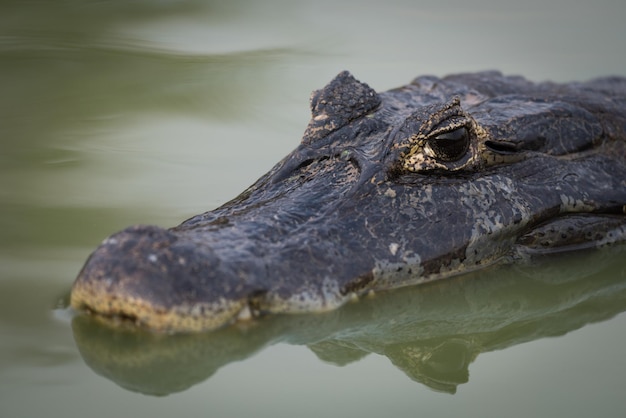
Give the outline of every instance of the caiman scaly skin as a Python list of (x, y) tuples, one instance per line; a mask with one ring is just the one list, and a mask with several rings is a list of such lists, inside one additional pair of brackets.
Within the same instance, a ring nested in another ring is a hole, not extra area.
[(418, 78), (408, 85), (379, 94), (344, 71), (311, 97), (312, 117), (300, 145), (238, 197), (218, 208), (192, 218), (171, 229), (135, 225), (109, 237), (92, 253), (73, 285), (71, 306), (104, 317), (125, 317), (153, 330), (172, 332), (210, 330), (240, 319), (266, 314), (330, 310), (369, 292), (426, 282), (532, 254), (604, 245), (626, 240), (626, 79), (614, 77), (579, 83), (536, 83), (494, 72)]

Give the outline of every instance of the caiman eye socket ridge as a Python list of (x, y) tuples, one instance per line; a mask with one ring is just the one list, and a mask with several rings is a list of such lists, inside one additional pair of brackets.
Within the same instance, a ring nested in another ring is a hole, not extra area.
[(469, 149), (470, 139), (469, 133), (467, 128), (464, 126), (459, 128), (446, 132), (437, 135), (428, 139), (426, 143), (426, 146), (435, 159), (445, 162), (452, 162), (457, 161), (463, 157)]

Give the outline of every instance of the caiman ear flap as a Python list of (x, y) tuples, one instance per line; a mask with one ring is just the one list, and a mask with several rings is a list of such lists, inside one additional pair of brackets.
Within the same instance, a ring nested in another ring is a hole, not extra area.
[(380, 105), (381, 100), (375, 91), (366, 84), (358, 81), (349, 72), (345, 71), (339, 74), (327, 85), (322, 89), (313, 92), (310, 99), (310, 104), (312, 116), (301, 143), (309, 144), (326, 136), (331, 132), (370, 112)]

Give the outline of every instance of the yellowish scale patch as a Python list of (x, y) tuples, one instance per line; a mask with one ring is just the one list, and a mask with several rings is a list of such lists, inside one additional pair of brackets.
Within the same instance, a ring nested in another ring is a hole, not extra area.
[(181, 305), (171, 309), (158, 307), (151, 303), (140, 298), (128, 296), (122, 297), (112, 297), (105, 287), (101, 285), (82, 285), (73, 287), (71, 298), (71, 307), (77, 310), (85, 310), (91, 313), (97, 313), (98, 318), (108, 319), (112, 321), (129, 320), (137, 324), (158, 332), (195, 332), (213, 330), (229, 322), (239, 314), (245, 307), (245, 301), (227, 301), (223, 299), (215, 304), (203, 304)]

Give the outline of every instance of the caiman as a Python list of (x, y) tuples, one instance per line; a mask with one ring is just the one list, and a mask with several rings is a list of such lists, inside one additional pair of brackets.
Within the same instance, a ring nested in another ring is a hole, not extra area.
[(154, 226), (132, 226), (107, 238), (90, 256), (72, 287), (71, 306), (103, 317), (126, 318), (152, 330), (171, 332), (208, 330), (263, 314), (325, 311), (373, 292), (440, 279), (500, 262), (511, 262), (530, 255), (581, 249), (626, 241), (626, 78), (612, 77), (577, 83), (536, 83), (492, 71), (443, 77), (423, 76), (402, 87), (379, 93), (344, 71), (321, 90), (313, 92), (310, 101), (312, 116), (299, 146), (239, 196), (216, 209), (191, 218), (170, 230)]

